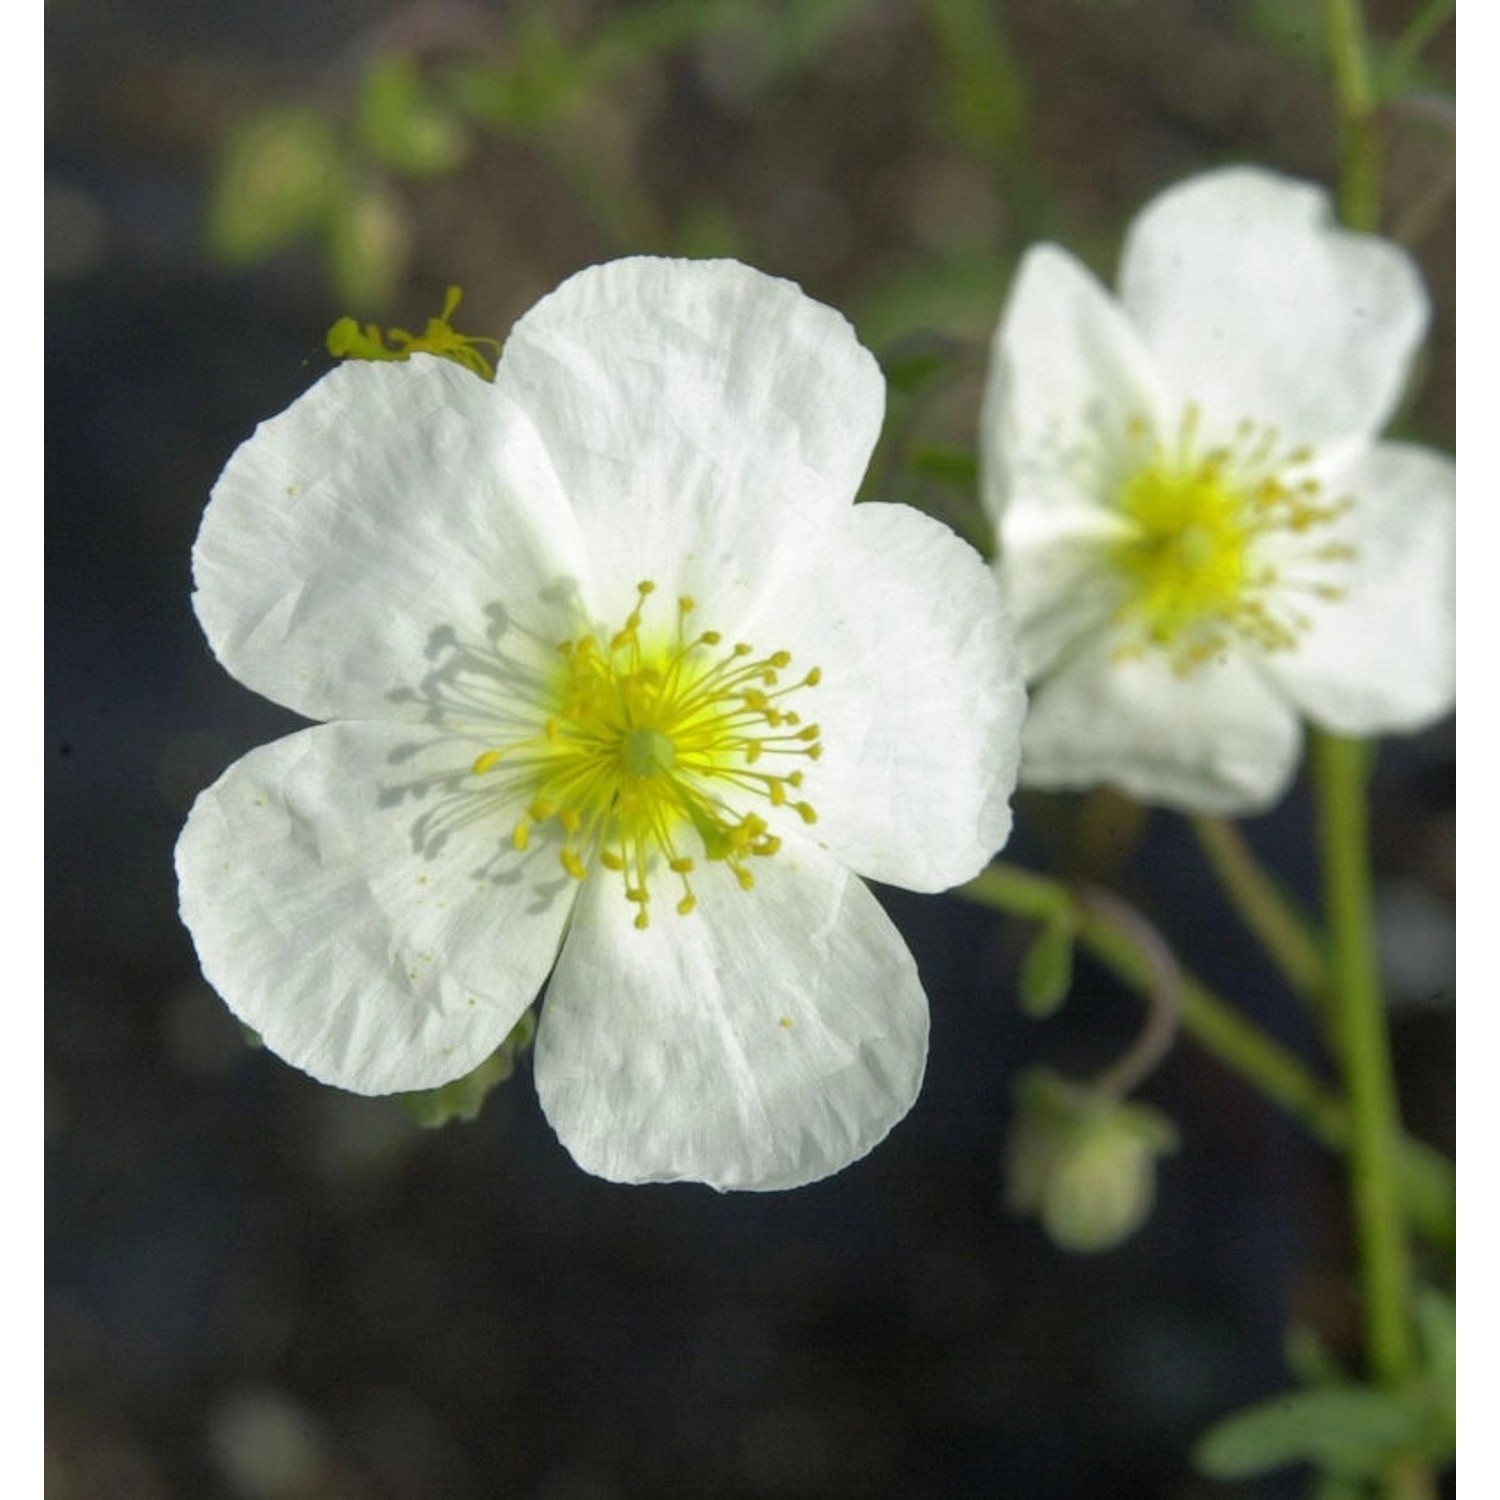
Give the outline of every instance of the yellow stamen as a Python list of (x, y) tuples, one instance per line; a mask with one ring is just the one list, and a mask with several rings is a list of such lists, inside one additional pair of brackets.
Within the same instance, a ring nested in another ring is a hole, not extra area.
[(760, 657), (745, 641), (724, 649), (718, 631), (687, 632), (686, 621), (697, 605), (689, 595), (677, 598), (675, 629), (655, 637), (644, 619), (656, 585), (648, 580), (637, 585), (637, 599), (618, 631), (584, 634), (557, 646), (558, 671), (533, 735), (480, 753), (471, 766), (475, 775), (497, 774), (523, 798), (528, 811), (511, 832), (515, 848), (525, 851), (539, 825), (552, 824), (562, 835), (557, 857), (569, 877), (581, 881), (594, 862), (619, 877), (638, 929), (648, 927), (654, 873), (664, 866), (681, 884), (675, 909), (686, 917), (699, 903), (691, 881), (698, 868), (690, 839), (709, 863), (723, 863), (745, 891), (755, 883), (748, 861), (775, 855), (782, 843), (755, 807), (790, 809), (809, 826), (817, 819), (811, 803), (787, 795), (803, 785), (803, 769), (781, 770), (786, 757), (815, 761), (821, 753), (820, 730), (779, 705), (786, 696), (816, 686), (823, 674), (815, 667), (790, 686), (777, 686), (777, 673), (791, 665), (792, 655), (782, 649)]
[(1283, 452), (1275, 429), (1241, 421), (1229, 446), (1200, 449), (1198, 407), (1187, 405), (1174, 442), (1165, 443), (1138, 417), (1126, 429), (1135, 454), (1117, 502), (1127, 532), (1109, 544), (1109, 559), (1126, 586), (1116, 617), (1122, 633), (1115, 656), (1128, 659), (1156, 649), (1167, 651), (1175, 671), (1185, 674), (1219, 654), (1234, 637), (1267, 651), (1291, 650), (1312, 622), (1287, 602), (1298, 592), (1331, 601), (1343, 591), (1317, 578), (1287, 571), (1352, 560), (1356, 549), (1340, 541), (1298, 550), (1274, 539), (1298, 537), (1341, 520), (1354, 502), (1346, 498), (1328, 501), (1317, 478), (1297, 474), (1315, 459), (1306, 446)]

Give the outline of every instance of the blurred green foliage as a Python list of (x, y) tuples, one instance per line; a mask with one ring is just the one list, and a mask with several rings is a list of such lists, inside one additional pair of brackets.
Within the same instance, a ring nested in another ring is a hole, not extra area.
[(1419, 1297), (1417, 1310), (1423, 1360), (1417, 1379), (1397, 1391), (1349, 1381), (1308, 1329), (1298, 1329), (1289, 1341), (1288, 1364), (1304, 1386), (1221, 1418), (1197, 1443), (1193, 1461), (1205, 1476), (1222, 1480), (1248, 1479), (1296, 1463), (1316, 1469), (1318, 1500), (1375, 1496), (1380, 1477), (1403, 1458), (1414, 1457), (1442, 1466), (1453, 1460), (1456, 1423), (1456, 1326), (1454, 1302), (1445, 1294), (1429, 1288)]

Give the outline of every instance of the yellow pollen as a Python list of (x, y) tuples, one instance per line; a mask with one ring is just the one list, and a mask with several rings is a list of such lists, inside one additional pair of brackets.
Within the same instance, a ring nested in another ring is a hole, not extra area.
[(1187, 405), (1174, 442), (1163, 443), (1140, 417), (1126, 425), (1132, 452), (1129, 476), (1120, 488), (1118, 506), (1126, 532), (1109, 544), (1109, 560), (1126, 585), (1115, 619), (1123, 632), (1115, 656), (1132, 659), (1156, 648), (1167, 652), (1174, 669), (1183, 675), (1219, 654), (1234, 637), (1267, 651), (1293, 649), (1312, 621), (1294, 607), (1297, 593), (1331, 602), (1344, 592), (1317, 575), (1329, 564), (1349, 562), (1356, 552), (1342, 541), (1301, 548), (1287, 542), (1339, 521), (1353, 505), (1350, 499), (1327, 500), (1318, 479), (1299, 474), (1316, 456), (1306, 446), (1282, 451), (1276, 430), (1243, 420), (1229, 445), (1207, 448), (1200, 446), (1198, 408)]
[(615, 632), (589, 633), (559, 644), (555, 677), (538, 710), (535, 733), (483, 751), (472, 763), (473, 775), (498, 778), (527, 808), (510, 835), (516, 850), (526, 851), (550, 824), (557, 858), (568, 877), (581, 882), (595, 864), (618, 877), (639, 929), (649, 926), (654, 881), (665, 873), (680, 890), (674, 908), (685, 917), (698, 906), (693, 880), (701, 861), (723, 863), (744, 891), (755, 885), (750, 861), (775, 855), (782, 841), (770, 828), (771, 809), (787, 809), (809, 825), (818, 817), (811, 803), (788, 796), (803, 784), (802, 764), (821, 756), (820, 730), (783, 706), (787, 697), (817, 685), (823, 675), (817, 667), (782, 687), (776, 675), (793, 661), (785, 649), (760, 656), (746, 641), (725, 647), (719, 631), (687, 631), (686, 622), (697, 603), (685, 594), (676, 600), (675, 628), (655, 632), (645, 619), (655, 583), (642, 581), (635, 605)]

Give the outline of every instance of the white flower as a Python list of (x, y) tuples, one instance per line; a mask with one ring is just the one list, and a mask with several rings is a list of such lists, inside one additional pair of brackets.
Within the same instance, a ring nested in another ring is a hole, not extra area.
[(1247, 813), (1269, 805), (1283, 793), (1300, 757), (1300, 715), (1329, 731), (1357, 735), (1416, 729), (1447, 713), (1454, 698), (1453, 463), (1433, 451), (1375, 440), (1400, 397), (1427, 320), (1426, 300), (1413, 262), (1394, 244), (1337, 228), (1323, 192), (1255, 169), (1226, 169), (1195, 178), (1158, 196), (1133, 222), (1124, 247), (1117, 304), (1072, 257), (1054, 246), (1035, 247), (1025, 258), (995, 339), (982, 428), (984, 496), (997, 529), (1001, 581), (1016, 616), (1033, 701), (1023, 734), (1022, 783), (1054, 789), (1110, 783), (1139, 798), (1188, 810)]
[(578, 273), (515, 326), (492, 385), (441, 359), (340, 366), (238, 449), (215, 488), (195, 550), (196, 610), (217, 656), (244, 684), (321, 723), (246, 755), (198, 799), (177, 848), (182, 911), (209, 981), (274, 1052), (320, 1079), (366, 1094), (427, 1088), (467, 1073), (498, 1046), (550, 976), (537, 1037), (534, 1069), (542, 1108), (579, 1164), (615, 1181), (697, 1179), (725, 1189), (793, 1187), (833, 1172), (869, 1151), (911, 1107), (925, 1067), (928, 1010), (910, 953), (857, 873), (921, 891), (944, 889), (975, 874), (1007, 836), (1024, 699), (1011, 627), (988, 569), (945, 527), (901, 505), (851, 504), (883, 417), (881, 375), (842, 317), (787, 284), (731, 263), (629, 259)]

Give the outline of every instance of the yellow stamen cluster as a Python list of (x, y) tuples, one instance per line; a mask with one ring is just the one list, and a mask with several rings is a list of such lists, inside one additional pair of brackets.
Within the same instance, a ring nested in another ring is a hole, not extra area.
[(1169, 651), (1174, 669), (1184, 674), (1221, 652), (1234, 636), (1267, 652), (1292, 649), (1312, 623), (1295, 605), (1298, 591), (1329, 602), (1343, 597), (1343, 590), (1322, 577), (1327, 565), (1350, 561), (1355, 549), (1337, 541), (1317, 541), (1300, 548), (1283, 543), (1332, 525), (1352, 507), (1350, 498), (1328, 499), (1319, 480), (1308, 472), (1314, 456), (1307, 447), (1283, 450), (1276, 429), (1242, 421), (1231, 444), (1199, 450), (1197, 406), (1187, 405), (1174, 444), (1165, 446), (1140, 419), (1130, 424), (1131, 461), (1119, 495), (1119, 510), (1127, 532), (1110, 544), (1110, 560), (1127, 584), (1117, 618), (1125, 634), (1116, 655), (1137, 658), (1153, 647)]
[(624, 625), (610, 638), (588, 634), (559, 644), (560, 669), (555, 694), (538, 735), (482, 752), (471, 768), (477, 776), (501, 773), (520, 779), (530, 792), (527, 811), (511, 832), (515, 848), (525, 851), (542, 824), (561, 832), (558, 858), (567, 875), (581, 882), (595, 863), (621, 876), (638, 928), (648, 927), (652, 876), (665, 866), (681, 885), (676, 911), (687, 916), (697, 904), (691, 879), (697, 855), (725, 863), (743, 889), (754, 886), (751, 860), (775, 855), (781, 842), (762, 813), (742, 810), (747, 797), (790, 810), (810, 825), (817, 813), (800, 795), (804, 771), (783, 769), (788, 757), (815, 761), (821, 756), (820, 729), (783, 704), (787, 696), (819, 684), (819, 668), (783, 681), (792, 656), (783, 650), (760, 656), (745, 642), (726, 646), (717, 630), (689, 631), (695, 604), (688, 596), (677, 600), (675, 631), (655, 645), (643, 637), (643, 613), (656, 585), (644, 581)]
[(338, 358), (378, 361), (405, 361), (412, 353), (423, 352), (441, 356), (461, 365), (486, 381), (493, 381), (495, 372), (492, 357), (484, 352), (481, 346), (498, 355), (501, 343), (493, 338), (459, 333), (450, 322), (463, 296), (460, 287), (447, 287), (442, 315), (428, 320), (420, 335), (400, 328), (384, 330), (374, 323), (360, 325), (353, 317), (343, 316), (331, 327), (326, 337), (327, 352)]

